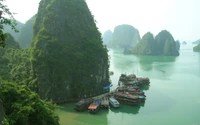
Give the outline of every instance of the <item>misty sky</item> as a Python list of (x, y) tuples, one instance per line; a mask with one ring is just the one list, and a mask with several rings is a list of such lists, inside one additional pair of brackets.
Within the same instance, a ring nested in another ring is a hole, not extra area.
[[(113, 31), (115, 26), (122, 24), (129, 24), (133, 26), (139, 30), (141, 38), (148, 30), (156, 36), (160, 31), (165, 29), (169, 31), (173, 36), (176, 41), (178, 38), (181, 42), (184, 41), (190, 42), (195, 40), (200, 39), (200, 18), (199, 14), (200, 10), (200, 0), (86, 0), (87, 3), (94, 17), (97, 22), (97, 26), (102, 33), (109, 29)], [(39, 0), (7, 0), (7, 4), (11, 11), (17, 13), (15, 16), (16, 20), (24, 23), (37, 12)]]

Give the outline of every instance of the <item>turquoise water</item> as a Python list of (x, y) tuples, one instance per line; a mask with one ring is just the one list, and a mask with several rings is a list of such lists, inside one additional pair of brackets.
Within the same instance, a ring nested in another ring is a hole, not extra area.
[(60, 117), (60, 121), (61, 125), (128, 125), (200, 125), (200, 58), (200, 53), (196, 53), (192, 51), (193, 45), (182, 45), (180, 51), (180, 56), (176, 57), (162, 56), (145, 56), (127, 55), (121, 54), (122, 50), (109, 50), (110, 60), (110, 71), (114, 71), (114, 75), (110, 77), (114, 85), (113, 88), (117, 85), (119, 77), (121, 73), (134, 73), (138, 76), (149, 77), (151, 82), (149, 87), (145, 88), (145, 93), (147, 97), (144, 106), (133, 106), (121, 105), (120, 109), (101, 110), (97, 114), (93, 115), (86, 112), (78, 113), (73, 110), (75, 103), (61, 105), (61, 108), (57, 111)]

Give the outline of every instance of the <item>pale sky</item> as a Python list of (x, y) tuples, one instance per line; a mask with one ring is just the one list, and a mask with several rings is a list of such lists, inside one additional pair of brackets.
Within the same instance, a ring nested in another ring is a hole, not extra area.
[[(94, 17), (97, 22), (97, 26), (102, 33), (109, 29), (113, 31), (115, 26), (123, 24), (129, 24), (138, 29), (141, 37), (147, 32), (149, 31), (154, 34), (154, 36), (158, 34), (161, 30), (168, 30), (173, 36), (175, 40), (179, 39), (181, 41), (191, 42), (200, 39), (200, 15), (199, 17), (200, 9), (200, 0), (86, 0), (87, 3)], [(39, 0), (7, 0), (7, 4), (11, 11), (17, 13), (15, 16), (16, 20), (24, 23), (32, 16), (37, 13)]]

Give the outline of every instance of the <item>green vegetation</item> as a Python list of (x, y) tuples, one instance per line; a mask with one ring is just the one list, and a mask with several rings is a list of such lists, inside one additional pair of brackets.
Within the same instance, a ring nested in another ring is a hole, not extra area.
[(134, 47), (140, 40), (140, 36), (138, 30), (133, 27), (133, 26), (125, 24), (117, 26), (114, 29), (113, 36), (112, 40), (108, 43), (108, 47), (113, 48), (117, 48), (117, 47), (121, 48), (125, 48)]
[(178, 56), (179, 54), (179, 53), (176, 48), (176, 44), (172, 35), (166, 30), (162, 30), (155, 38), (155, 39), (157, 46), (156, 50), (156, 54), (161, 55), (174, 56)]
[(200, 52), (200, 44), (196, 45), (198, 46), (193, 47), (193, 51), (196, 52)]
[(12, 28), (12, 27), (9, 26), (11, 25), (4, 25), (4, 31), (5, 33), (9, 33), (13, 36), (15, 40), (18, 40), (18, 38), (22, 29), (24, 26), (24, 24), (18, 21), (16, 21), (16, 26), (15, 26), (18, 31), (19, 32), (15, 32)]
[[(5, 106), (4, 108), (5, 112), (5, 124), (16, 125), (25, 125), (29, 124), (38, 125), (58, 125), (58, 117), (53, 112), (54, 106), (47, 102), (41, 100), (41, 99), (48, 100), (58, 103), (66, 100), (92, 96), (103, 93), (103, 87), (110, 84), (108, 71), (109, 65), (107, 49), (103, 44), (100, 33), (97, 28), (93, 17), (91, 14), (85, 1), (81, 0), (41, 0), (39, 8), (33, 26), (33, 40), (30, 48), (20, 49), (18, 44), (10, 34), (7, 34), (7, 41), (1, 42), (1, 46), (7, 46), (4, 48), (0, 48), (0, 90), (0, 96)], [(27, 34), (27, 38), (23, 37), (24, 33), (22, 31), (21, 35), (23, 39), (19, 42), (30, 42), (31, 35), (26, 32), (26, 26), (25, 31)], [(31, 21), (26, 22), (31, 24)]]
[(153, 36), (150, 32), (149, 32), (145, 34), (142, 38), (142, 40), (133, 48), (131, 48), (125, 49), (124, 53), (130, 53), (144, 55), (159, 55), (174, 56), (178, 56), (179, 54), (178, 50), (177, 52), (176, 44), (173, 37), (172, 36), (168, 31), (164, 30), (157, 35), (156, 34), (155, 40)]
[(59, 122), (59, 118), (57, 114), (55, 114), (54, 109), (57, 107), (50, 102), (48, 102), (41, 100), (39, 96), (24, 85), (20, 86), (15, 83), (0, 81), (0, 96), (3, 102), (4, 108), (5, 117), (4, 120), (4, 125), (59, 125), (58, 120)]
[(112, 39), (112, 31), (110, 30), (106, 30), (108, 31), (105, 31), (102, 37), (103, 37), (103, 41), (105, 45), (109, 45), (108, 44)]
[(19, 43), (21, 48), (29, 48), (31, 45), (31, 43), (33, 35), (33, 24), (36, 18), (35, 14), (33, 17), (32, 17), (26, 22), (21, 30), (21, 31), (18, 38)]
[(53, 0), (45, 1), (47, 0), (42, 0), (40, 4), (35, 22), (33, 28), (33, 40), (32, 47), (33, 49), (31, 57), (31, 71), (32, 79), (30, 84), (28, 85), (37, 87), (33, 90), (36, 90), (43, 99), (48, 99), (57, 102), (68, 99), (83, 97), (84, 95), (89, 96), (102, 93), (104, 86), (109, 84), (108, 66), (108, 60), (107, 49), (103, 45), (103, 43), (101, 39), (101, 35), (97, 28), (92, 15), (91, 14), (85, 1), (81, 0), (61, 0), (57, 1)]
[(176, 48), (179, 52), (180, 48), (180, 44), (181, 44), (179, 40), (175, 41), (176, 43)]
[[(153, 55), (155, 52), (155, 40), (153, 34), (152, 34), (149, 32), (147, 33), (143, 36), (141, 40), (135, 47), (133, 51), (133, 53), (135, 53), (145, 55)], [(132, 50), (126, 49), (125, 48), (125, 53), (130, 53), (132, 52), (128, 52)]]
[[(19, 32), (18, 31), (15, 26), (17, 25), (17, 24), (14, 18), (12, 13), (11, 13), (9, 9), (5, 4), (5, 2), (4, 4), (5, 0), (2, 0), (0, 3), (0, 21), (1, 19), (0, 24), (0, 47), (5, 47), (6, 33), (5, 35), (4, 29), (5, 25), (7, 25), (11, 27), (13, 31), (14, 30), (15, 32)], [(7, 16), (8, 18), (3, 17), (3, 14)]]

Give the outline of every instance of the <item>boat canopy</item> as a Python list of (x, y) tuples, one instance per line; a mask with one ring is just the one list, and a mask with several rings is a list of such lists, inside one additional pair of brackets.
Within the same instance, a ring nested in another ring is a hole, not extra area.
[(109, 85), (102, 88), (105, 90), (108, 89), (114, 85), (112, 84)]

